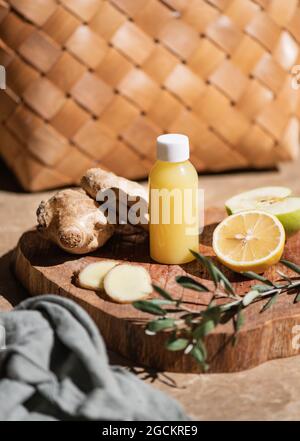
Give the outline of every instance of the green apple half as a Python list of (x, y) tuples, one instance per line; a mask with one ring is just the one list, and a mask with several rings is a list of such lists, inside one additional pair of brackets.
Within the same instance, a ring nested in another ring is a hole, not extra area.
[(225, 206), (229, 215), (243, 211), (254, 210), (261, 210), (274, 215), (280, 220), (284, 227), (287, 235), (291, 235), (300, 230), (300, 197), (292, 197), (292, 192), (289, 188), (283, 187), (263, 187), (239, 194), (226, 201)]

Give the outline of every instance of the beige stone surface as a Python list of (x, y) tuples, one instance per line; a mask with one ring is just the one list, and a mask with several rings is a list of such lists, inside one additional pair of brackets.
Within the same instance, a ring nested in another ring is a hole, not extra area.
[[(200, 420), (298, 420), (300, 416), (300, 357), (271, 361), (251, 370), (233, 374), (222, 374), (200, 375), (158, 373), (146, 371), (140, 368), (133, 368), (139, 377), (178, 399), (184, 406), (189, 414)], [(47, 198), (52, 192), (33, 194), (22, 193), (10, 173), (0, 163), (0, 310), (9, 310), (27, 296), (25, 290), (21, 287), (12, 274), (10, 264), (14, 249), (21, 234), (35, 225), (35, 211), (39, 203), (43, 198)], [(205, 191), (206, 206), (213, 205), (222, 205), (225, 199), (238, 192), (263, 185), (287, 185), (300, 195), (300, 160), (296, 163), (283, 165), (279, 171), (271, 171), (228, 174), (224, 174), (213, 176), (200, 176), (199, 181), (200, 185)], [(111, 361), (129, 365), (126, 361), (112, 354)]]

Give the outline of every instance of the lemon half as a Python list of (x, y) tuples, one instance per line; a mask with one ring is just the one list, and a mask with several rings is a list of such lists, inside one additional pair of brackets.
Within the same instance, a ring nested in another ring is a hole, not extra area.
[(218, 258), (224, 265), (237, 272), (252, 271), (258, 273), (262, 273), (271, 266), (278, 263), (283, 253), (285, 242), (285, 231), (280, 221), (274, 215), (260, 211), (253, 210), (232, 215), (223, 220), (216, 228), (213, 235), (213, 248)]

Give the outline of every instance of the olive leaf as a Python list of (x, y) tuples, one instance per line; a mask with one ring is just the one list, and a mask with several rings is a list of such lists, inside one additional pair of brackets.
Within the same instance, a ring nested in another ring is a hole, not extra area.
[(300, 292), (298, 292), (295, 297), (294, 302), (295, 303), (299, 303), (300, 301)]
[(173, 297), (168, 292), (162, 288), (158, 286), (153, 284), (153, 286), (152, 284), (154, 290), (162, 297), (168, 300), (170, 300), (174, 301)]
[(235, 295), (235, 292), (232, 285), (228, 279), (219, 269), (215, 267), (219, 283), (220, 282), (222, 282), (225, 288), (230, 294)]
[(166, 329), (173, 329), (175, 326), (176, 321), (175, 319), (167, 318), (162, 318), (164, 319), (159, 319), (148, 323), (147, 328), (150, 332), (152, 332), (156, 333)]
[(155, 298), (148, 301), (149, 302), (155, 305), (161, 305), (159, 306), (166, 305), (174, 305), (174, 301), (163, 299), (157, 298)]
[[(265, 277), (252, 272), (242, 273), (245, 277), (257, 281), (243, 297), (237, 295), (232, 285), (220, 269), (216, 267), (210, 259), (198, 253), (192, 252), (198, 260), (207, 269), (214, 284), (214, 289), (210, 289), (201, 283), (188, 276), (178, 276), (175, 281), (182, 287), (192, 289), (196, 291), (210, 293), (212, 296), (207, 306), (195, 307), (191, 309), (189, 303), (181, 299), (175, 299), (164, 289), (155, 285), (154, 288), (161, 298), (157, 298), (134, 302), (133, 306), (141, 311), (146, 312), (160, 317), (158, 319), (149, 321), (146, 327), (146, 332), (150, 335), (156, 335), (156, 333), (163, 332), (171, 336), (165, 344), (167, 350), (174, 351), (181, 351), (191, 356), (202, 366), (203, 370), (208, 370), (207, 355), (205, 344), (207, 336), (218, 326), (232, 321), (234, 332), (229, 341), (236, 344), (238, 333), (244, 322), (244, 310), (252, 304), (267, 299), (260, 312), (262, 313), (274, 305), (281, 294), (295, 294), (294, 303), (300, 302), (300, 277), (291, 279), (280, 271), (278, 275), (284, 279), (284, 284), (274, 283)], [(282, 263), (287, 267), (300, 275), (300, 267), (289, 261), (283, 260)], [(222, 301), (217, 300), (221, 297)]]
[(291, 262), (283, 259), (283, 260), (280, 261), (283, 265), (292, 270), (298, 274), (300, 274), (300, 267), (294, 263)]
[(213, 280), (216, 287), (222, 280), (224, 286), (228, 292), (229, 292), (234, 295), (235, 293), (232, 285), (228, 279), (221, 271), (218, 267), (214, 265), (212, 261), (208, 258), (192, 250), (190, 250), (192, 253), (197, 259), (199, 261), (205, 266)]
[(191, 289), (195, 291), (204, 292), (209, 292), (209, 290), (206, 286), (199, 282), (195, 280), (190, 277), (186, 276), (177, 276), (176, 278), (176, 282), (180, 285), (185, 288)]
[(292, 281), (286, 274), (279, 270), (276, 270), (277, 274), (284, 280), (289, 283), (292, 283)]
[(243, 306), (246, 307), (249, 305), (256, 299), (260, 296), (260, 292), (256, 289), (255, 291), (255, 289), (251, 291), (244, 296), (242, 302)]
[(207, 309), (202, 312), (201, 315), (204, 319), (212, 319), (216, 325), (217, 324), (220, 323), (219, 322), (222, 311), (222, 310), (221, 306), (211, 306), (209, 305)]
[(207, 359), (207, 351), (204, 343), (203, 340), (199, 339), (198, 341), (197, 339), (197, 346), (201, 351), (203, 355), (205, 360)]
[(206, 371), (208, 370), (209, 366), (206, 362), (206, 352), (204, 352), (202, 348), (198, 345), (197, 347), (196, 344), (190, 352), (190, 355), (201, 365), (203, 370)]
[(258, 285), (254, 285), (250, 288), (254, 291), (258, 291), (259, 293), (263, 293), (269, 291), (270, 289), (270, 285), (266, 285), (256, 284)]
[(242, 314), (242, 302), (238, 308), (237, 314), (236, 318), (234, 322), (235, 331), (238, 332), (240, 330), (244, 323), (244, 318)]
[(261, 310), (261, 312), (263, 312), (270, 308), (271, 307), (275, 304), (278, 298), (280, 293), (278, 292), (272, 296), (266, 303)]
[(203, 322), (198, 326), (197, 326), (193, 332), (193, 338), (197, 339), (205, 337), (207, 335), (213, 331), (216, 325), (215, 324), (213, 320), (208, 320)]
[(170, 351), (181, 351), (185, 349), (188, 345), (189, 344), (189, 340), (184, 338), (179, 338), (175, 339), (172, 339), (167, 341), (166, 344), (166, 348)]
[(229, 309), (223, 313), (220, 319), (220, 324), (225, 324), (234, 318), (236, 314), (236, 309), (232, 308), (230, 309)]
[(252, 280), (257, 280), (263, 282), (267, 285), (272, 286), (274, 286), (273, 282), (270, 281), (270, 280), (263, 276), (255, 273), (256, 272), (247, 271), (249, 272), (243, 272), (242, 275)]
[(141, 301), (137, 301), (133, 302), (133, 306), (137, 309), (143, 312), (149, 313), (155, 315), (159, 315), (164, 316), (166, 313), (167, 312), (163, 309), (158, 305), (157, 305), (145, 300), (139, 300)]
[(190, 251), (199, 262), (203, 264), (208, 271), (209, 275), (211, 276), (212, 280), (214, 283), (215, 287), (217, 287), (219, 280), (219, 278), (215, 267), (211, 260), (204, 256), (192, 250), (190, 250)]

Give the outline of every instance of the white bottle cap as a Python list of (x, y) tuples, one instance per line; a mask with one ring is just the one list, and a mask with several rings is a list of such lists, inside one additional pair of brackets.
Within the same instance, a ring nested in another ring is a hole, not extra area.
[(190, 155), (189, 144), (189, 139), (186, 135), (178, 134), (166, 134), (160, 135), (157, 139), (157, 159), (162, 161), (171, 162), (182, 162), (188, 160)]

